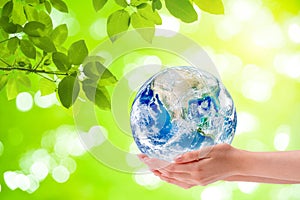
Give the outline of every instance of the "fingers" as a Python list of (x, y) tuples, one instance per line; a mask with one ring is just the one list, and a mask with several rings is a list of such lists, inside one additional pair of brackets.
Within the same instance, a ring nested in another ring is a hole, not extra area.
[(139, 154), (138, 156), (140, 160), (146, 164), (150, 170), (154, 170), (163, 168), (169, 165), (170, 163), (166, 161), (157, 159), (155, 158), (151, 158), (146, 155), (142, 154)]
[(182, 181), (183, 182), (187, 182), (192, 183), (191, 178), (192, 180), (192, 175), (188, 173), (176, 172), (169, 172), (164, 170), (160, 170), (160, 175), (166, 177), (171, 178)]
[(165, 181), (172, 184), (176, 185), (185, 189), (189, 189), (189, 188), (193, 187), (193, 185), (179, 181), (173, 178), (168, 177), (161, 175), (160, 178)]
[(209, 158), (209, 154), (212, 150), (214, 146), (207, 146), (209, 147), (204, 147), (199, 150), (188, 152), (181, 155), (177, 157), (176, 157), (174, 161), (177, 163), (186, 163), (196, 161), (200, 159), (202, 159)]
[(164, 168), (162, 170), (170, 172), (181, 172), (192, 173), (198, 170), (199, 168), (199, 163), (193, 162), (189, 162), (191, 163), (187, 163), (181, 164), (182, 163), (176, 164), (178, 163), (171, 164)]
[(146, 158), (148, 158), (148, 156), (144, 154), (139, 154), (137, 155), (138, 157), (141, 161)]

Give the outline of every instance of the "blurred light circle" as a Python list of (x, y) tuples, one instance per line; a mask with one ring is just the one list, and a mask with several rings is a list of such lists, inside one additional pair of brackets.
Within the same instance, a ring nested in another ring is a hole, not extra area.
[(39, 187), (39, 182), (36, 178), (36, 177), (32, 175), (28, 175), (27, 177), (29, 178), (30, 184), (29, 188), (27, 190), (28, 193), (32, 193), (36, 191)]
[(42, 96), (41, 97), (41, 92), (39, 91), (37, 92), (36, 93), (34, 97), (35, 104), (39, 107), (44, 108), (48, 108), (52, 106), (58, 102), (57, 97), (56, 99), (56, 94), (54, 93), (48, 95)]
[(2, 142), (0, 140), (0, 157), (2, 155), (4, 150), (4, 146)]
[(138, 175), (134, 175), (134, 176), (136, 183), (149, 189), (155, 189), (159, 187), (161, 182), (159, 178), (156, 176), (152, 174), (136, 174)]
[(102, 39), (107, 36), (106, 29), (106, 20), (105, 18), (101, 18), (99, 19), (98, 19), (91, 25), (89, 30), (90, 32), (91, 37), (96, 40), (98, 40)]
[(288, 147), (290, 140), (290, 127), (286, 125), (282, 125), (276, 130), (276, 134), (274, 138), (274, 146), (276, 150), (280, 151), (284, 151)]
[(255, 192), (255, 191), (259, 186), (259, 184), (258, 183), (250, 182), (238, 182), (238, 187), (240, 191), (246, 194), (250, 194)]
[(55, 167), (52, 172), (52, 176), (55, 181), (59, 183), (63, 183), (67, 181), (69, 179), (70, 173), (67, 169), (66, 167), (60, 165), (60, 166)]
[(70, 158), (71, 157), (68, 157), (61, 159), (60, 164), (61, 165), (67, 168), (70, 173), (71, 173), (75, 172), (77, 165), (74, 159)]
[(296, 43), (300, 43), (300, 26), (297, 24), (294, 23), (290, 25), (288, 29), (288, 33), (289, 37), (292, 41)]
[(41, 181), (41, 180), (45, 179), (48, 174), (48, 169), (47, 165), (42, 162), (38, 161), (36, 162), (34, 162), (30, 169), (31, 174), (39, 180)]
[(16, 180), (17, 173), (16, 172), (8, 171), (4, 173), (4, 180), (6, 184), (11, 190), (15, 190), (18, 186)]
[(259, 125), (259, 122), (256, 116), (251, 114), (247, 112), (238, 112), (238, 118), (239, 121), (237, 125), (236, 131), (236, 135), (238, 135), (244, 133), (249, 133), (257, 129)]
[(29, 189), (30, 187), (30, 181), (28, 177), (26, 175), (22, 174), (18, 174), (18, 176), (17, 174), (15, 178), (16, 180), (17, 185), (21, 190), (25, 191)]
[(21, 92), (23, 93), (19, 93), (16, 99), (16, 105), (19, 110), (23, 112), (29, 111), (32, 108), (33, 104), (33, 99), (30, 93), (26, 92)]
[[(162, 24), (156, 27), (160, 29), (171, 30), (168, 34), (161, 35), (167, 37), (172, 37), (178, 33), (180, 29), (180, 21), (176, 18), (162, 14), (161, 13), (162, 23)], [(160, 36), (160, 32), (158, 31), (156, 31), (155, 34), (156, 36)]]
[(230, 192), (226, 190), (227, 189), (223, 186), (209, 186), (204, 189), (201, 194), (201, 200), (230, 200), (231, 198), (231, 190)]
[(241, 21), (245, 21), (249, 20), (254, 16), (256, 12), (259, 8), (261, 3), (261, 1), (257, 0), (237, 0), (233, 2), (231, 7), (230, 8), (231, 11), (233, 15), (237, 20)]

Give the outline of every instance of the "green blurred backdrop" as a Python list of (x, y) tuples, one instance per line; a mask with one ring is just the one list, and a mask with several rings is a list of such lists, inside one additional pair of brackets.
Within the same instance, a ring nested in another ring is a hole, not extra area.
[[(275, 185), (267, 184), (218, 182), (205, 187), (197, 187), (187, 190), (162, 182), (150, 174), (138, 175), (119, 172), (109, 168), (97, 161), (82, 148), (75, 129), (72, 110), (66, 110), (57, 102), (55, 94), (41, 98), (37, 85), (33, 84), (32, 92), (20, 93), (15, 101), (7, 101), (4, 89), (0, 94), (0, 182), (1, 188), (0, 199), (102, 199), (116, 200), (123, 199), (174, 199), (208, 200), (251, 199), (300, 199), (300, 185)], [(192, 39), (205, 49), (216, 65), (224, 83), (234, 99), (238, 114), (238, 127), (232, 146), (253, 151), (276, 151), (300, 149), (299, 137), (300, 123), (300, 5), (300, 0), (224, 0), (225, 14), (218, 16), (205, 13), (198, 10), (199, 20), (191, 24), (185, 24), (170, 16), (166, 10), (162, 12), (163, 23), (160, 27), (178, 32)], [(51, 14), (56, 24), (67, 23), (69, 30), (69, 39), (66, 46), (78, 39), (84, 39), (91, 51), (106, 38), (106, 16), (118, 7), (113, 4), (106, 5), (98, 14), (93, 9), (91, 1), (77, 1), (65, 0), (71, 12), (65, 15), (55, 11)], [(162, 52), (158, 53), (144, 51), (123, 56), (114, 65), (122, 65), (119, 71), (114, 72), (120, 75), (124, 73), (123, 69), (131, 69), (140, 63), (151, 62), (164, 65), (177, 65), (181, 62)], [(116, 132), (108, 131), (109, 138), (124, 149), (132, 149), (132, 138), (123, 139)], [(37, 77), (31, 77), (33, 81)]]

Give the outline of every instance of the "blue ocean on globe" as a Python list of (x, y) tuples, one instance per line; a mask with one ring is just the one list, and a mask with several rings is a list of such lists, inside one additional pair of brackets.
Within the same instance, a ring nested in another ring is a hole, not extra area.
[(236, 127), (237, 120), (236, 113), (233, 101), (230, 95), (222, 83), (216, 77), (209, 73), (198, 68), (185, 66), (167, 68), (159, 72), (146, 81), (139, 90), (132, 105), (130, 116), (130, 121), (133, 137), (140, 151), (148, 156), (168, 161), (172, 161), (177, 156), (186, 152), (200, 149), (201, 147), (210, 146), (220, 143), (230, 143), (233, 139)]

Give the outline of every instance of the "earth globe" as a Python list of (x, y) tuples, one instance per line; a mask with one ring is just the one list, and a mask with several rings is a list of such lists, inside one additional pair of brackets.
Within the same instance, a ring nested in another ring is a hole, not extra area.
[(159, 72), (147, 80), (141, 87), (137, 93), (132, 105), (130, 115), (130, 123), (134, 140), (141, 152), (153, 158), (157, 158), (162, 160), (171, 161), (177, 156), (186, 152), (197, 150), (203, 147), (210, 146), (220, 143), (230, 143), (233, 139), (236, 127), (237, 119), (233, 100), (221, 81), (211, 74), (199, 68), (188, 66), (181, 66), (177, 67), (169, 67)]

